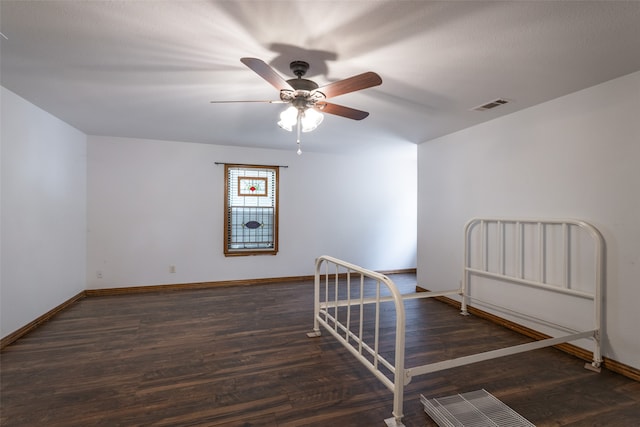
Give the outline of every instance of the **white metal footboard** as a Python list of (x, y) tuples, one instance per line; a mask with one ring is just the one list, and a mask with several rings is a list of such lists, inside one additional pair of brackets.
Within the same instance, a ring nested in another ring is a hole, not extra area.
[[(402, 426), (403, 382), (405, 335), (405, 312), (401, 294), (393, 282), (386, 276), (329, 256), (317, 257), (315, 268), (314, 307), (314, 331), (308, 334), (310, 337), (321, 336), (321, 325), (340, 342), (389, 389), (394, 393), (394, 403), (393, 418), (386, 423), (390, 426)], [(395, 329), (395, 359), (391, 362), (384, 358), (379, 351), (381, 335), (380, 330), (380, 305), (384, 302), (393, 302), (396, 316)], [(374, 304), (375, 308), (373, 328), (369, 327), (365, 329), (365, 311), (368, 304)]]
[[(428, 292), (401, 294), (394, 282), (386, 276), (350, 263), (328, 256), (321, 256), (316, 259), (314, 281), (314, 330), (307, 336), (316, 337), (321, 335), (321, 325), (334, 337), (386, 386), (394, 394), (392, 417), (384, 420), (388, 427), (402, 427), (404, 387), (410, 380), (404, 368), (405, 356), (405, 313), (404, 300), (461, 294), (460, 289), (438, 292)], [(382, 338), (389, 335), (394, 335), (394, 347), (390, 349), (385, 345), (384, 353), (392, 356), (385, 357), (381, 353)], [(393, 312), (381, 318), (382, 304), (393, 305)]]

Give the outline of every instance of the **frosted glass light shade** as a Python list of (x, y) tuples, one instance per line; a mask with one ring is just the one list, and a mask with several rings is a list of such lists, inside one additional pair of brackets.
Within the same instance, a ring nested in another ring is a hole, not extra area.
[(316, 129), (318, 125), (322, 122), (324, 117), (322, 113), (319, 112), (312, 108), (307, 108), (302, 114), (301, 118), (301, 122), (302, 132), (308, 132)]
[(302, 132), (309, 132), (317, 128), (318, 125), (322, 122), (324, 118), (323, 114), (312, 108), (308, 108), (304, 110), (300, 110), (293, 106), (287, 107), (287, 109), (280, 113), (280, 119), (277, 123), (279, 127), (291, 132), (298, 122), (298, 116), (300, 116), (300, 124)]
[(277, 122), (278, 126), (290, 132), (291, 132), (293, 128), (297, 122), (298, 110), (295, 106), (290, 106), (280, 114), (280, 121)]

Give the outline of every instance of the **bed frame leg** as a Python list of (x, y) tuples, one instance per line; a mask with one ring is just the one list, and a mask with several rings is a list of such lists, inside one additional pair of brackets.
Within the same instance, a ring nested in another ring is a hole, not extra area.
[(590, 363), (585, 363), (584, 368), (599, 373), (601, 372), (601, 365), (603, 360), (602, 358), (601, 351), (600, 330), (596, 330), (592, 338), (594, 342), (595, 346), (593, 354), (593, 361)]
[(320, 337), (321, 335), (321, 331), (319, 330), (315, 330), (306, 334), (310, 338)]
[(466, 301), (464, 298), (461, 304), (461, 308), (460, 315), (467, 316), (471, 315), (470, 314), (468, 311)]
[(388, 427), (405, 427), (401, 420), (394, 417), (383, 420), (387, 426)]
[(467, 309), (468, 303), (468, 297), (466, 291), (466, 280), (460, 282), (460, 286), (461, 306), (461, 310), (460, 314), (464, 316), (469, 316), (468, 307)]
[(601, 364), (598, 362), (593, 362), (589, 363), (585, 363), (584, 368), (595, 372), (600, 373), (601, 371)]

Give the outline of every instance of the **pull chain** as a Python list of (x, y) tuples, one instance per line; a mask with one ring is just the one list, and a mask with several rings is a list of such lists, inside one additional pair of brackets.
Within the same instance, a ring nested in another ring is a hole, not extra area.
[(302, 151), (301, 150), (301, 140), (300, 136), (301, 132), (301, 114), (302, 114), (299, 110), (297, 118), (297, 126), (296, 124), (297, 130), (297, 140), (296, 140), (298, 148), (297, 153), (299, 155), (301, 155)]

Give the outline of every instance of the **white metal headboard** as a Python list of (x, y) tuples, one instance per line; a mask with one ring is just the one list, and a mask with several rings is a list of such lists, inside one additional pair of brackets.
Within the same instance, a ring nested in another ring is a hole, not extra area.
[[(472, 276), (476, 276), (518, 284), (586, 299), (592, 301), (593, 313), (593, 329), (598, 331), (595, 335), (596, 348), (594, 352), (594, 361), (601, 361), (599, 337), (602, 326), (602, 289), (604, 281), (604, 239), (597, 229), (585, 221), (569, 219), (550, 220), (546, 219), (473, 218), (465, 224), (464, 271), (462, 283), (462, 313), (467, 314), (467, 306), (472, 298), (470, 294), (470, 284)], [(585, 274), (585, 265), (591, 267), (591, 271)], [(582, 270), (576, 271), (579, 263)]]

